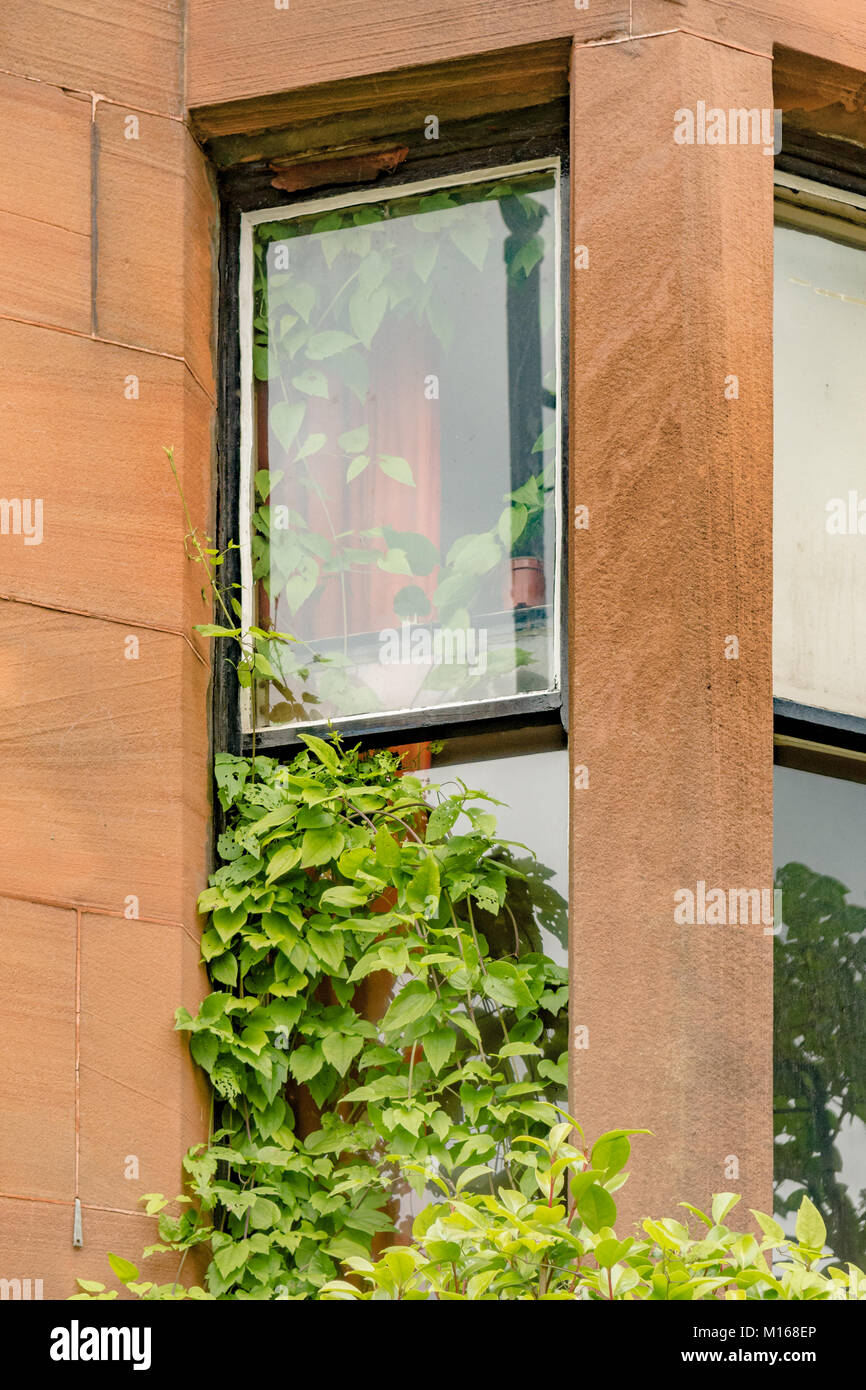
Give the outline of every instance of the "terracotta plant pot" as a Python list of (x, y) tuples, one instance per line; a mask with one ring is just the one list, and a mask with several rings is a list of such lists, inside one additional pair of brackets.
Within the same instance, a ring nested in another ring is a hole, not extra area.
[(544, 603), (546, 586), (543, 562), (535, 557), (512, 557), (510, 564), (510, 592), (506, 594), (506, 605), (516, 609), (539, 606)]

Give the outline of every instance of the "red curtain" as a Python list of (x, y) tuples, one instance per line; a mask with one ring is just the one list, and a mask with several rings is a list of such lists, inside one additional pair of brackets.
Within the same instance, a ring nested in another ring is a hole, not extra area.
[[(408, 319), (381, 325), (370, 354), (370, 391), (364, 405), (333, 371), (328, 372), (329, 399), (310, 397), (297, 444), (316, 432), (327, 435), (328, 445), (307, 460), (291, 465), (271, 496), (271, 504), (284, 503), (303, 516), (313, 531), (325, 537), (343, 536), (342, 545), (386, 550), (385, 540), (348, 535), (379, 526), (423, 533), (437, 548), (440, 540), (441, 487), (439, 401), (426, 399), (425, 384), (437, 355), (427, 330)], [(375, 631), (401, 625), (393, 607), (395, 594), (405, 585), (419, 585), (431, 600), (437, 576), (392, 575), (368, 560), (345, 575), (347, 625), (349, 633)], [(343, 634), (343, 587), (338, 573), (323, 576), (321, 588), (309, 598), (290, 622), (280, 613), (280, 622), (307, 640)], [(337, 447), (338, 437), (365, 424), (369, 427), (369, 463), (361, 475), (346, 483), (348, 458)], [(413, 472), (414, 488), (385, 474), (376, 463), (381, 454), (405, 458)], [(308, 482), (312, 476), (323, 497)], [(258, 467), (265, 466), (259, 450)]]

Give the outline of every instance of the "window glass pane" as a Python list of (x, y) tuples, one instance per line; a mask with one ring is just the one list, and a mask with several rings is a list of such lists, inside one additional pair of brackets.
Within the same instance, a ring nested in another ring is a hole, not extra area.
[(866, 360), (866, 251), (788, 227), (775, 228), (775, 310), (774, 689), (777, 696), (808, 705), (866, 716), (866, 644), (862, 640), (862, 596), (866, 588), (866, 478), (863, 449), (866, 426), (864, 367)]
[(828, 1243), (838, 1258), (863, 1265), (866, 1255), (866, 853), (866, 785), (785, 767), (775, 768), (775, 840), (776, 886), (782, 889), (782, 927), (775, 939), (775, 1043), (774, 1088), (776, 1204), (779, 1217), (790, 1229), (804, 1190), (821, 1210), (828, 1228)]
[[(429, 744), (408, 746), (404, 764), (433, 788), (442, 787), (444, 796), (458, 792), (457, 782), (482, 795), (471, 807), (495, 816), (498, 836), (512, 842), (498, 857), (524, 878), (509, 875), (504, 908), (495, 916), (477, 904), (473, 907), (473, 923), (486, 944), (488, 959), (517, 963), (530, 973), (540, 972), (546, 987), (537, 1025), (522, 1011), (479, 997), (474, 1002), (474, 1018), (489, 1053), (501, 1046), (503, 1023), (511, 1040), (521, 1034), (540, 1051), (510, 1058), (509, 1067), (517, 1084), (537, 1083), (537, 1096), (567, 1108), (568, 1020), (567, 932), (568, 864), (568, 754), (566, 749), (536, 749), (493, 758), (484, 756), (493, 739), (458, 739), (435, 745), (440, 751), (431, 755)], [(395, 1219), (402, 1238), (409, 1235), (413, 1218), (422, 1207), (440, 1195), (432, 1188), (419, 1195), (398, 1181), (395, 1193)], [(509, 1174), (506, 1157), (511, 1141), (507, 1137), (484, 1160), (494, 1171), (493, 1184), (517, 1185), (519, 1174), (515, 1165)], [(525, 1128), (518, 1111), (502, 1117), (506, 1135)], [(471, 1191), (486, 1190), (492, 1180), (483, 1175), (470, 1184)], [(525, 740), (521, 734), (497, 736), (497, 742)], [(458, 834), (470, 826), (458, 820), (452, 830)], [(458, 1123), (464, 1112), (454, 1109), (453, 1119)]]
[(297, 638), (276, 651), (277, 678), (262, 691), (257, 723), (290, 724), (555, 690), (557, 400), (556, 187), (552, 169), (257, 223), (253, 240), (253, 455), (251, 546), (257, 622)]
[[(428, 778), (431, 784), (445, 786), (459, 779), (471, 788), (479, 788), (503, 804), (491, 806), (501, 837), (514, 842), (511, 853), (515, 866), (526, 875), (526, 887), (514, 896), (520, 900), (527, 938), (533, 949), (544, 953), (561, 966), (567, 965), (567, 915), (569, 852), (568, 827), (568, 752), (564, 748), (468, 762), (454, 762), (444, 766), (435, 757)], [(563, 1036), (562, 1050), (568, 1045)]]

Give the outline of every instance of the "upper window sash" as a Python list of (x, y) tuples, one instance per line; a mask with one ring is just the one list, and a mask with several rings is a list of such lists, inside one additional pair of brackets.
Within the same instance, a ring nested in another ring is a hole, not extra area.
[(866, 639), (862, 618), (866, 581), (866, 479), (862, 445), (866, 424), (861, 364), (866, 353), (866, 197), (781, 171), (776, 174), (774, 377), (775, 437), (774, 482), (774, 690), (777, 715), (792, 735), (823, 726), (838, 733), (823, 740), (835, 743), (844, 733), (860, 739), (866, 728)]
[(303, 729), (433, 726), (555, 708), (561, 699), (562, 491), (561, 197), (559, 159), (545, 159), (247, 212), (241, 218), (238, 310), (241, 366), (239, 529), (243, 623), (287, 632), (300, 640), (279, 646), (278, 681), (260, 682), (255, 713), (250, 690), (241, 691), (242, 731), (292, 742)]

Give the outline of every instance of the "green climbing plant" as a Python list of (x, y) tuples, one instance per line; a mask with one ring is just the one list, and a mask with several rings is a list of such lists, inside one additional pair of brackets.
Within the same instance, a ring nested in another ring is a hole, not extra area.
[(755, 1301), (866, 1300), (866, 1276), (854, 1265), (827, 1264), (824, 1221), (807, 1196), (800, 1200), (795, 1234), (790, 1238), (771, 1216), (752, 1210), (758, 1235), (738, 1232), (726, 1223), (741, 1197), (732, 1193), (715, 1193), (709, 1214), (687, 1203), (682, 1204), (701, 1227), (695, 1234), (678, 1219), (645, 1219), (635, 1236), (617, 1237), (615, 1193), (625, 1180), (631, 1136), (647, 1130), (613, 1130), (588, 1143), (578, 1122), (568, 1115), (543, 1138), (518, 1136), (510, 1160), (531, 1177), (531, 1183), (499, 1190), (495, 1195), (472, 1193), (431, 1173), (437, 1198), (415, 1217), (412, 1248), (391, 1247), (375, 1262), (353, 1256), (347, 1263), (356, 1281), (336, 1280), (324, 1286), (319, 1295), (324, 1300), (445, 1301)]
[[(161, 1196), (149, 1196), (145, 1210), (159, 1217), (160, 1240), (148, 1250), (181, 1254), (206, 1241), (211, 1248), (206, 1290), (220, 1298), (308, 1298), (341, 1273), (346, 1259), (369, 1256), (374, 1235), (393, 1231), (401, 1161), (453, 1175), (472, 1187), (514, 1181), (507, 1149), (518, 1132), (545, 1132), (548, 1112), (540, 1099), (545, 1090), (565, 1093), (566, 971), (532, 946), (537, 924), (509, 907), (509, 884), (523, 881), (496, 832), (490, 797), (459, 784), (450, 794), (425, 788), (390, 752), (370, 754), (308, 736), (306, 749), (289, 763), (217, 755), (214, 774), (227, 825), (219, 839), (220, 862), (198, 904), (209, 919), (201, 947), (213, 987), (195, 1014), (178, 1009), (177, 1027), (189, 1033), (192, 1055), (213, 1086), (215, 1119), (209, 1143), (186, 1156), (190, 1200), (178, 1217)], [(364, 985), (372, 979), (387, 985), (381, 1013), (364, 1005)], [(299, 1133), (299, 1114), (315, 1117), (308, 1132)]]

